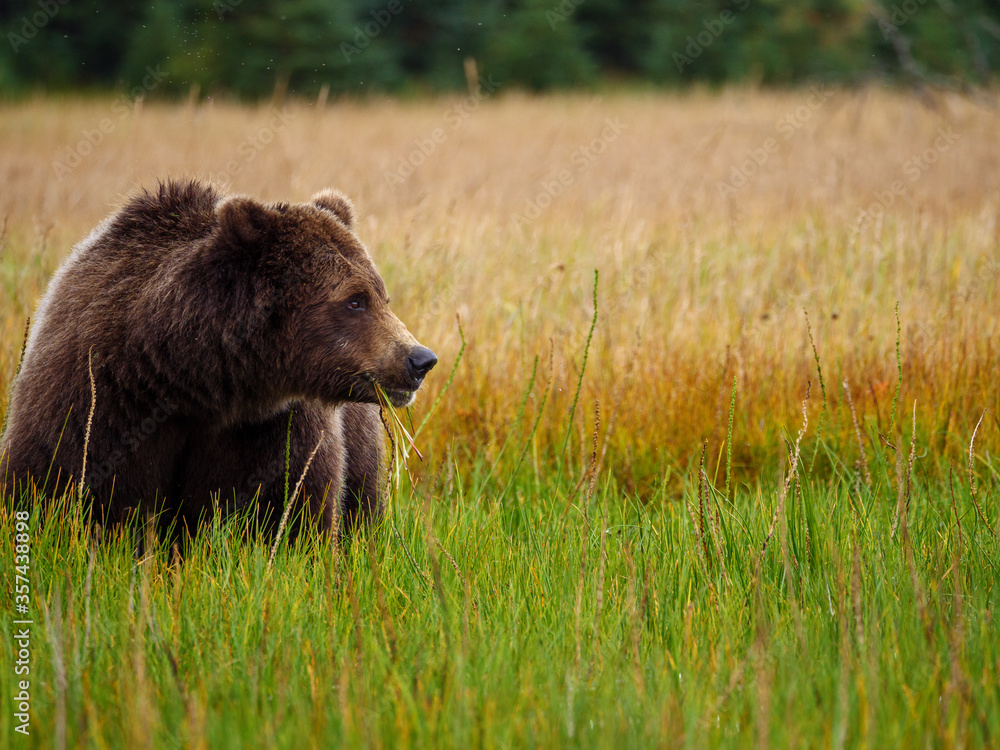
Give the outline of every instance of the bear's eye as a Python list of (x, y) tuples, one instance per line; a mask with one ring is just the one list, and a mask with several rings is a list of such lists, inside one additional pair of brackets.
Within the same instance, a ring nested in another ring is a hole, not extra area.
[(357, 296), (350, 299), (347, 304), (348, 309), (352, 311), (364, 311), (367, 306), (365, 298), (362, 296)]

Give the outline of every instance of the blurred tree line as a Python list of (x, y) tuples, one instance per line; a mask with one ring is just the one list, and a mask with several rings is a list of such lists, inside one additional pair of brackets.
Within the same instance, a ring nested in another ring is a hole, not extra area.
[(532, 90), (638, 82), (677, 86), (692, 82), (746, 81), (768, 85), (790, 84), (817, 78), (851, 83), (874, 77), (985, 83), (1000, 66), (1000, 0), (179, 0), (0, 0), (0, 26), (5, 38), (0, 50), (0, 90), (11, 96), (41, 90), (125, 88), (187, 94), (191, 91), (254, 98), (285, 90), (307, 96), (366, 91), (432, 91), (464, 89), (478, 73), (504, 85)]

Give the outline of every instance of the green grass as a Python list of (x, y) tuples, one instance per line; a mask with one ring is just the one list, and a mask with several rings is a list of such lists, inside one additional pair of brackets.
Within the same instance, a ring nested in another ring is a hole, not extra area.
[[(479, 460), (464, 475), (453, 466), (425, 486), (403, 486), (387, 523), (343, 546), (311, 535), (281, 546), (273, 570), (267, 572), (268, 544), (244, 539), (240, 518), (205, 530), (179, 563), (155, 541), (135, 563), (133, 529), (91, 545), (79, 509), (32, 516), (31, 745), (52, 746), (63, 731), (67, 746), (110, 747), (552, 746), (994, 746), (1000, 734), (1000, 628), (996, 627), (1000, 550), (995, 532), (998, 469), (993, 457), (975, 458), (975, 497), (965, 469), (930, 466), (931, 457), (918, 457), (909, 482), (906, 461), (876, 450), (869, 456), (874, 486), (868, 490), (848, 456), (829, 480), (796, 473), (787, 484), (777, 477), (734, 487), (732, 502), (705, 479), (689, 473), (683, 497), (643, 505), (600, 476), (591, 495), (585, 482), (550, 480), (524, 469), (497, 503), (510, 477), (490, 481), (472, 497), (492, 469)], [(13, 681), (0, 680), (2, 745), (13, 747)], [(899, 483), (909, 487), (908, 514), (896, 522)], [(13, 675), (12, 650), (0, 648), (0, 673)], [(13, 560), (12, 535), (2, 536), (0, 558)], [(0, 616), (4, 633), (12, 632), (12, 615), (6, 606)]]
[[(150, 541), (137, 563), (133, 529), (92, 544), (79, 510), (52, 507), (31, 517), (31, 737), (15, 735), (14, 538), (1, 536), (0, 748), (533, 746), (994, 747), (1000, 743), (1000, 636), (996, 621), (1000, 554), (1000, 409), (995, 200), (996, 113), (974, 99), (937, 93), (931, 108), (904, 94), (865, 88), (840, 92), (733, 203), (717, 184), (802, 103), (803, 92), (733, 91), (645, 97), (495, 97), (406, 184), (387, 191), (383, 171), (439, 123), (451, 101), (337, 103), (323, 111), (291, 102), (294, 119), (269, 149), (241, 167), (233, 192), (300, 201), (332, 180), (359, 201), (361, 234), (398, 298), (394, 310), (442, 359), (418, 412), (395, 425), (392, 511), (385, 525), (341, 546), (310, 536), (280, 543), (273, 567), (269, 540), (248, 541), (243, 518), (206, 529), (176, 563), (170, 550)], [(124, 196), (162, 176), (218, 174), (233, 156), (232, 143), (262, 126), (271, 110), (217, 102), (198, 108), (150, 104), (67, 180), (52, 181), (51, 157), (106, 115), (110, 102), (40, 99), (19, 103), (0, 123), (0, 166), (18, 185), (0, 197), (0, 290), (0, 417), (15, 373), (25, 325), (59, 260)], [(528, 228), (511, 227), (511, 218), (613, 114), (630, 129)], [(858, 226), (860, 212), (951, 124), (962, 137), (881, 219)], [(353, 144), (317, 160), (316, 141)], [(12, 529), (11, 508), (0, 505), (0, 525)]]

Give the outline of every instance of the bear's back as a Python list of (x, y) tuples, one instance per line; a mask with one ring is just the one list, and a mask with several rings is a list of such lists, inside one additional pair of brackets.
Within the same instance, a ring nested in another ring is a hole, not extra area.
[(82, 242), (77, 245), (50, 282), (38, 309), (25, 354), (25, 364), (30, 364), (39, 349), (70, 351), (81, 333), (94, 334), (98, 328), (108, 331), (128, 325), (128, 308), (157, 275), (169, 275), (169, 267), (181, 262), (191, 246), (211, 234), (215, 225), (214, 207), (220, 197), (213, 189), (195, 182), (167, 182), (153, 192), (146, 191), (132, 199), (115, 214), (104, 221)]
[(193, 242), (210, 234), (215, 225), (215, 207), (220, 197), (213, 188), (194, 181), (186, 182), (172, 182), (161, 183), (155, 192), (145, 191), (131, 199), (110, 221), (107, 228), (107, 238), (117, 244), (145, 249), (168, 249)]
[[(90, 403), (88, 362), (93, 355), (95, 376), (120, 386), (122, 373), (134, 373), (139, 353), (130, 343), (142, 340), (142, 332), (136, 330), (135, 307), (169, 284), (172, 276), (199, 243), (212, 235), (216, 224), (214, 209), (219, 197), (213, 189), (193, 182), (170, 182), (132, 198), (121, 209), (98, 225), (85, 240), (78, 244), (53, 276), (32, 320), (31, 331), (9, 409), (8, 434), (3, 436), (8, 449), (13, 440), (39, 444), (47, 451), (65, 428), (76, 433)], [(159, 325), (170, 325), (171, 310), (164, 310)]]

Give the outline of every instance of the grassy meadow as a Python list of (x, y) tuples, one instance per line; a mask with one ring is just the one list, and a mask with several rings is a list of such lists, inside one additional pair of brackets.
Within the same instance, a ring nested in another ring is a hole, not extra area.
[(411, 415), (399, 415), (417, 442), (394, 462), (392, 509), (385, 524), (343, 544), (307, 535), (278, 549), (246, 538), (244, 518), (207, 529), (180, 561), (154, 538), (132, 556), (141, 528), (121, 529), (96, 544), (73, 502), (36, 509), (31, 519), (31, 737), (15, 733), (14, 535), (0, 539), (5, 601), (0, 607), (0, 743), (13, 747), (635, 746), (990, 747), (1000, 741), (1000, 493), (1000, 118), (993, 95), (816, 89), (529, 97), (501, 89), (472, 98), (241, 105), (40, 98), (2, 106), (0, 119), (0, 416), (16, 369), (26, 320), (68, 249), (131, 193), (168, 176), (209, 178), (226, 189), (274, 200), (304, 200), (326, 185), (343, 189), (358, 205), (360, 234), (384, 276), (399, 318), (442, 359)]

